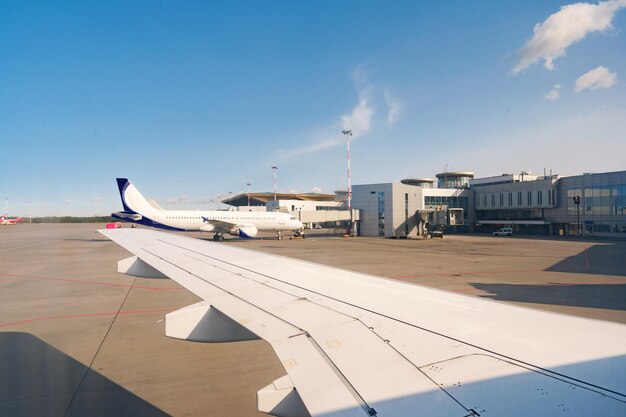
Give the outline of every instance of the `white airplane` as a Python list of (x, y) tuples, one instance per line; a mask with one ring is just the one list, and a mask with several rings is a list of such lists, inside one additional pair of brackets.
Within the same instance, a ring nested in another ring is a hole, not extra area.
[(262, 338), (269, 343), (282, 363), (286, 374), (257, 392), (258, 410), (276, 416), (350, 417), (393, 416), (464, 417), (477, 416), (520, 417), (587, 416), (626, 417), (626, 325), (550, 313), (462, 295), (239, 248), (151, 230), (119, 229), (100, 231), (136, 256), (118, 262), (118, 271), (133, 276), (171, 278), (205, 301), (166, 314), (165, 333), (169, 337), (202, 342), (230, 342)]
[(220, 242), (224, 240), (223, 234), (227, 233), (231, 235), (246, 238), (256, 237), (258, 231), (268, 231), (277, 232), (278, 238), (282, 239), (282, 232), (293, 231), (296, 235), (304, 237), (303, 224), (288, 213), (270, 212), (203, 211), (183, 210), (164, 210), (153, 200), (148, 201), (127, 178), (116, 178), (123, 206), (124, 211), (110, 214), (116, 218), (137, 224), (177, 231), (205, 231), (214, 233), (213, 239)]

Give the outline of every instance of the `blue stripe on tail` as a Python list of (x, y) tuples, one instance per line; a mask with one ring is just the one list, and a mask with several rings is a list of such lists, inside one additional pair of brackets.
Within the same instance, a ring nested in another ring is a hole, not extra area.
[(135, 213), (135, 211), (134, 211), (128, 207), (125, 201), (124, 194), (125, 190), (130, 184), (129, 180), (126, 178), (116, 178), (117, 183), (123, 207), (125, 212), (130, 212)]

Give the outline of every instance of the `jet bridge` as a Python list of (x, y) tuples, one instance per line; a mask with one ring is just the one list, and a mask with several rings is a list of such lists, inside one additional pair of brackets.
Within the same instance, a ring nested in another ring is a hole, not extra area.
[(355, 209), (351, 210), (312, 210), (292, 211), (288, 212), (311, 229), (314, 224), (320, 224), (332, 222), (341, 222), (348, 221), (358, 222), (360, 219), (360, 211)]
[(461, 208), (441, 208), (439, 209), (425, 209), (417, 210), (415, 214), (418, 231), (418, 236), (427, 237), (432, 226), (441, 227), (464, 225), (464, 210)]

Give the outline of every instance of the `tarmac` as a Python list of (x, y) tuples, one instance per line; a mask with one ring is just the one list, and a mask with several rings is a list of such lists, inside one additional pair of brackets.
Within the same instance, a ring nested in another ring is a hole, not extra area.
[[(126, 251), (94, 231), (102, 224), (35, 225), (0, 226), (0, 416), (263, 416), (256, 411), (256, 391), (285, 374), (280, 363), (264, 341), (212, 344), (187, 342), (164, 337), (164, 314), (199, 301), (196, 297), (169, 279), (142, 279), (116, 273), (116, 262), (130, 255)], [(498, 237), (479, 235), (448, 235), (443, 239), (420, 239), (344, 238), (321, 232), (303, 239), (228, 239), (222, 244), (235, 245), (459, 293), (537, 309), (626, 324), (626, 241), (524, 237)], [(191, 233), (195, 237), (211, 239), (209, 234)]]

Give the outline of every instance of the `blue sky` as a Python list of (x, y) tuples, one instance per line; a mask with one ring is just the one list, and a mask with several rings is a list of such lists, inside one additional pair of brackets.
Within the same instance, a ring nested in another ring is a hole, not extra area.
[[(356, 1), (97, 1), (69, 2), (5, 1), (0, 4), (0, 153), (0, 196), (7, 199), (10, 215), (105, 215), (120, 208), (114, 177), (129, 177), (143, 193), (169, 208), (214, 208), (217, 196), (245, 191), (249, 181), (254, 191), (269, 191), (273, 188), (272, 165), (278, 165), (279, 191), (329, 192), (346, 187), (345, 141), (340, 130), (352, 128), (352, 184), (387, 182), (409, 177), (431, 177), (444, 170), (472, 170), (480, 177), (530, 169), (541, 174), (544, 168), (563, 175), (626, 169), (626, 0), (572, 5), (558, 1), (475, 2)], [(579, 16), (590, 17), (582, 28)]]

